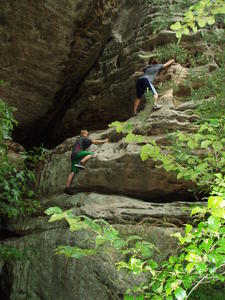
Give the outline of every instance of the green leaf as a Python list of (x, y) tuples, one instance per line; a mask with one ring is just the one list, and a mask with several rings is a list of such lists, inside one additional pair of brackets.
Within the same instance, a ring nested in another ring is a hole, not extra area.
[(186, 289), (190, 288), (192, 284), (192, 276), (189, 275), (189, 274), (185, 274), (187, 275), (184, 275), (182, 280), (183, 282), (183, 284), (185, 288)]
[[(217, 245), (224, 247), (225, 247), (225, 237), (221, 238), (217, 243)], [(225, 228), (224, 227), (224, 229), (225, 229)]]
[(180, 40), (182, 36), (182, 31), (177, 31), (176, 33), (176, 37)]
[(195, 267), (198, 273), (201, 275), (207, 270), (207, 267), (205, 262), (199, 262), (195, 264)]
[(225, 254), (225, 246), (221, 247), (219, 247), (215, 250), (217, 254), (218, 253)]
[(209, 16), (211, 17), (207, 17), (207, 22), (209, 25), (213, 25), (215, 22), (215, 17), (213, 16)]
[(185, 290), (183, 288), (179, 287), (175, 290), (175, 292), (174, 293), (177, 300), (184, 300), (185, 299), (187, 295)]
[(144, 295), (140, 295), (138, 296), (137, 296), (135, 300), (144, 300)]
[(124, 300), (135, 300), (134, 296), (129, 295), (125, 295), (124, 298)]
[(50, 215), (55, 214), (59, 214), (63, 213), (62, 209), (58, 207), (51, 207), (45, 210), (45, 214)]
[(210, 126), (217, 127), (221, 126), (220, 125), (220, 123), (218, 119), (212, 119), (208, 120), (210, 121)]
[(219, 218), (225, 219), (225, 209), (221, 208), (213, 208), (212, 211), (212, 215)]
[(136, 235), (131, 235), (133, 236), (129, 236), (127, 239), (127, 242), (134, 240), (142, 240), (142, 238), (141, 237)]
[(126, 246), (127, 244), (124, 240), (120, 239), (118, 239), (114, 242), (113, 246), (117, 249), (119, 250), (120, 249)]
[(62, 220), (65, 216), (63, 215), (65, 214), (53, 214), (49, 220), (48, 222), (53, 222)]
[(223, 198), (219, 196), (210, 196), (208, 199), (208, 207), (211, 208), (217, 208), (221, 205), (220, 204), (223, 200)]
[(170, 26), (170, 27), (172, 30), (177, 31), (181, 29), (182, 27), (180, 22), (179, 21), (175, 23)]
[(187, 144), (188, 145), (190, 149), (194, 149), (198, 147), (198, 144), (192, 140), (189, 140)]
[(205, 122), (205, 123), (200, 126), (199, 133), (205, 131), (203, 130), (208, 130), (208, 125), (209, 127), (208, 123)]
[(184, 27), (183, 30), (183, 34), (187, 34), (185, 35), (189, 34), (190, 31), (189, 31), (188, 27)]
[(146, 145), (142, 147), (141, 150), (140, 156), (141, 156), (142, 161), (144, 161), (148, 159), (149, 155), (149, 149), (150, 145)]
[(218, 230), (220, 226), (220, 219), (218, 217), (214, 216), (211, 215), (208, 219), (208, 228), (213, 231), (218, 231)]
[(118, 231), (110, 229), (106, 229), (108, 230), (104, 230), (105, 238), (106, 240), (111, 241), (111, 242), (116, 240), (118, 235)]
[(148, 260), (148, 263), (151, 268), (154, 269), (158, 267), (158, 265), (155, 261), (151, 260)]
[(193, 225), (187, 224), (185, 228), (185, 233), (186, 235), (191, 232), (193, 227), (191, 226)]
[(144, 136), (138, 135), (136, 135), (137, 144), (138, 143), (142, 143), (144, 140)]
[(104, 236), (98, 235), (95, 240), (96, 246), (98, 246), (104, 244), (106, 241)]
[(189, 261), (190, 262), (196, 263), (197, 260), (198, 262), (199, 256), (193, 251), (192, 251), (188, 252), (189, 253), (185, 256), (185, 260)]
[(200, 213), (204, 213), (204, 214), (208, 211), (204, 208), (200, 207), (196, 207), (192, 209), (191, 214), (192, 215)]
[(183, 172), (179, 172), (177, 175), (177, 180), (181, 179), (183, 176)]
[(78, 231), (82, 229), (84, 229), (84, 225), (80, 224), (73, 222), (75, 223), (70, 224), (70, 228), (71, 232)]
[(94, 255), (96, 253), (94, 249), (82, 249), (74, 247), (71, 252), (70, 258), (71, 257), (77, 259), (78, 259), (82, 257)]
[(84, 221), (83, 221), (91, 230), (96, 231), (98, 232), (101, 228), (101, 226), (97, 224), (96, 223), (96, 222), (89, 218), (85, 216), (84, 217)]
[(220, 151), (224, 148), (223, 147), (222, 143), (218, 141), (214, 141), (212, 145), (214, 150), (219, 151)]
[(141, 242), (137, 242), (135, 246), (136, 246), (136, 249), (140, 250), (143, 257), (146, 258), (151, 256), (152, 252), (153, 251), (149, 248), (150, 247), (146, 245)]
[(136, 136), (131, 132), (126, 136), (125, 141), (127, 143), (132, 143), (136, 141)]
[(188, 137), (181, 132), (180, 131), (177, 135), (177, 136), (180, 141), (184, 141), (188, 140)]
[(188, 21), (192, 21), (194, 18), (193, 12), (190, 10), (188, 10), (185, 14), (185, 18), (189, 19), (188, 20)]
[(205, 19), (201, 18), (200, 17), (197, 21), (200, 28), (201, 26), (201, 28), (205, 27), (206, 23)]
[(197, 33), (198, 30), (196, 26), (193, 26), (192, 29), (194, 33)]
[(209, 145), (212, 144), (212, 141), (208, 140), (204, 140), (206, 141), (202, 141), (200, 147), (203, 148), (208, 148)]

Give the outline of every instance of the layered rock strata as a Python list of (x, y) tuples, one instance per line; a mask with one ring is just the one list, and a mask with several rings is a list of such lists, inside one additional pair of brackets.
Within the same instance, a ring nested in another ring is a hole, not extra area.
[[(156, 17), (164, 16), (163, 7), (169, 4), (164, 0), (157, 2), (140, 0), (136, 1), (90, 0), (86, 1), (76, 0), (67, 0), (55, 3), (49, 0), (41, 1), (25, 1), (21, 2), (9, 1), (6, 6), (5, 1), (0, 1), (1, 6), (0, 23), (0, 79), (10, 82), (10, 86), (0, 87), (1, 97), (17, 108), (15, 116), (19, 123), (19, 127), (15, 130), (15, 138), (20, 142), (29, 145), (40, 142), (44, 142), (50, 147), (79, 132), (82, 127), (97, 129), (103, 128), (113, 120), (123, 120), (130, 116), (135, 95), (135, 79), (132, 75), (146, 64), (148, 59), (140, 59), (140, 55), (148, 57), (155, 46), (175, 41), (175, 34), (167, 30), (153, 36)], [(193, 36), (185, 40), (186, 45), (197, 38)], [(20, 15), (27, 15), (24, 20)], [(194, 46), (193, 51), (197, 51)]]
[[(48, 223), (48, 216), (41, 216), (17, 220), (9, 222), (5, 228), (17, 237), (1, 241), (1, 245), (14, 247), (26, 253), (24, 259), (11, 261), (1, 261), (0, 270), (0, 294), (7, 299), (17, 300), (62, 299), (74, 300), (83, 299), (91, 300), (95, 299), (110, 300), (122, 299), (126, 289), (141, 281), (142, 277), (134, 277), (125, 275), (122, 271), (118, 272), (115, 268), (115, 263), (119, 258), (115, 251), (103, 253), (97, 256), (79, 259), (69, 259), (60, 255), (54, 255), (54, 250), (61, 245), (67, 245), (81, 247), (92, 247), (92, 235), (84, 231), (71, 233), (65, 222)], [(181, 223), (187, 221), (190, 209), (189, 205), (185, 203), (167, 204), (149, 204), (140, 200), (126, 197), (91, 193), (80, 193), (73, 196), (57, 195), (41, 199), (45, 207), (57, 205), (64, 209), (72, 209), (75, 215), (85, 214), (90, 217), (101, 218), (113, 223), (116, 229), (118, 229), (122, 236), (138, 235), (157, 246), (160, 252), (154, 252), (154, 259), (161, 260), (166, 258), (169, 254), (173, 253), (177, 243), (171, 234), (180, 230)]]
[[(115, 129), (110, 129), (91, 134), (90, 138), (100, 139), (108, 137), (110, 142), (98, 147), (93, 145), (91, 149), (96, 150), (97, 158), (91, 159), (86, 165), (86, 169), (75, 175), (73, 185), (77, 190), (88, 191), (94, 191), (128, 195), (136, 197), (140, 197), (148, 201), (162, 201), (187, 200), (190, 196), (186, 189), (191, 185), (182, 181), (177, 181), (176, 177), (171, 173), (166, 172), (163, 168), (157, 168), (157, 164), (150, 159), (144, 162), (141, 161), (140, 154), (141, 144), (127, 144), (123, 135), (116, 133)], [(152, 111), (151, 106), (147, 105), (145, 109), (136, 116), (128, 120), (133, 126), (135, 131), (155, 139), (159, 143), (164, 144), (168, 143), (167, 133), (178, 130), (186, 130), (191, 128), (192, 121), (196, 118), (191, 109), (191, 102), (186, 107), (186, 111), (184, 103), (176, 107), (172, 90), (168, 90), (161, 95), (159, 101), (162, 107), (159, 111)], [(76, 138), (68, 139), (63, 143), (51, 151), (45, 162), (39, 170), (37, 183), (40, 194), (51, 194), (63, 191), (68, 174), (70, 171), (70, 155), (72, 146)]]

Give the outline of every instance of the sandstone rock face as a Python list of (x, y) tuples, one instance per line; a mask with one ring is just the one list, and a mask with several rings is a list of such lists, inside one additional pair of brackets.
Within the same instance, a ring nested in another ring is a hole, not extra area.
[[(147, 62), (144, 56), (148, 57), (155, 46), (175, 41), (175, 34), (168, 30), (153, 35), (155, 16), (159, 17), (167, 0), (155, 1), (73, 0), (7, 1), (0, 0), (0, 78), (11, 82), (11, 87), (0, 87), (1, 96), (17, 108), (16, 117), (20, 124), (16, 137), (27, 144), (47, 140), (50, 146), (71, 136), (49, 153), (45, 161), (40, 164), (37, 174), (37, 190), (42, 197), (41, 202), (43, 208), (58, 206), (64, 209), (72, 209), (75, 215), (84, 214), (92, 218), (103, 218), (112, 223), (124, 236), (136, 234), (157, 245), (163, 254), (156, 259), (164, 259), (174, 251), (176, 243), (170, 234), (181, 229), (182, 224), (189, 221), (190, 204), (182, 202), (190, 198), (190, 194), (187, 190), (191, 183), (178, 181), (174, 175), (165, 171), (150, 159), (142, 163), (140, 157), (141, 144), (127, 144), (123, 133), (117, 134), (114, 129), (96, 130), (106, 128), (106, 124), (114, 120), (125, 120), (130, 116), (135, 96), (136, 71), (141, 69)], [(79, 260), (68, 259), (62, 256), (53, 255), (55, 248), (60, 245), (90, 247), (92, 236), (84, 232), (70, 233), (65, 222), (48, 223), (48, 218), (42, 213), (31, 218), (12, 220), (1, 227), (12, 236), (1, 244), (28, 250), (26, 260), (11, 262), (0, 262), (0, 292), (6, 299), (19, 300), (57, 299), (62, 300), (114, 300), (123, 299), (124, 291), (142, 278), (133, 278), (116, 271), (114, 264), (118, 256), (113, 252)], [(156, 84), (171, 79), (178, 87), (175, 93), (172, 88), (160, 93), (159, 102), (163, 107), (158, 111), (153, 111), (149, 104), (136, 116), (127, 120), (133, 125), (135, 133), (142, 134), (152, 138), (162, 145), (168, 145), (167, 133), (179, 130), (196, 130), (192, 122), (197, 118), (192, 110), (197, 106), (194, 102), (181, 103), (178, 97), (191, 92), (182, 84), (189, 72), (188, 68), (175, 64), (156, 78)], [(72, 186), (75, 194), (71, 196), (62, 195), (70, 169), (70, 155), (72, 146), (80, 129), (85, 127), (92, 130), (90, 138), (97, 139), (109, 137), (110, 142), (101, 146), (90, 146), (98, 155), (86, 164), (86, 169), (75, 176)], [(194, 35), (185, 40), (187, 44), (198, 39), (199, 35)]]
[[(8, 299), (19, 300), (59, 299), (76, 300), (84, 299), (91, 300), (95, 299), (110, 300), (123, 299), (123, 295), (128, 287), (132, 287), (135, 283), (140, 282), (141, 277), (125, 276), (124, 272), (117, 272), (114, 264), (118, 259), (117, 254), (113, 251), (109, 253), (77, 260), (69, 259), (59, 255), (53, 255), (55, 248), (60, 245), (67, 245), (81, 247), (91, 247), (92, 236), (85, 231), (71, 233), (64, 222), (48, 223), (48, 216), (41, 216), (12, 221), (7, 224), (7, 229), (21, 237), (8, 239), (1, 244), (27, 251), (23, 261), (3, 262), (0, 267), (0, 293), (7, 295)], [(161, 251), (161, 255), (154, 254), (154, 259), (163, 260), (175, 250), (176, 240), (169, 235), (174, 232), (179, 231), (179, 228), (174, 228), (188, 216), (188, 211), (183, 211), (187, 205), (183, 203), (154, 205), (145, 203), (139, 199), (135, 199), (119, 196), (81, 193), (73, 196), (58, 195), (49, 197), (42, 200), (45, 207), (57, 205), (65, 209), (72, 209), (74, 214), (86, 214), (91, 217), (104, 218), (109, 221), (113, 221), (115, 227), (123, 236), (136, 235), (143, 237), (146, 241), (153, 242)], [(176, 218), (176, 225), (172, 224)], [(160, 223), (160, 218), (165, 221)], [(139, 224), (136, 223), (139, 217)]]
[[(117, 13), (113, 22), (111, 30), (109, 34), (107, 43), (105, 43), (103, 50), (96, 65), (94, 66), (81, 84), (78, 91), (71, 97), (69, 105), (61, 119), (58, 119), (51, 129), (48, 136), (48, 140), (56, 140), (59, 135), (62, 139), (77, 133), (79, 128), (85, 127), (93, 129), (100, 129), (113, 120), (123, 120), (131, 116), (133, 103), (136, 96), (134, 72), (141, 69), (147, 64), (147, 60), (141, 60), (139, 54), (149, 54), (155, 45), (154, 42), (146, 47), (145, 44), (152, 32), (152, 25), (155, 18), (150, 15), (154, 12), (160, 13), (160, 8), (157, 4), (146, 1), (139, 0), (134, 2), (126, 1), (119, 1), (117, 7)], [(171, 32), (172, 40), (176, 36)], [(157, 43), (162, 45), (162, 42)]]
[[(0, 284), (1, 295), (8, 294), (8, 299), (17, 300), (37, 300), (41, 299), (76, 300), (84, 299), (91, 300), (95, 299), (106, 300), (114, 300), (123, 299), (123, 295), (128, 287), (132, 287), (138, 280), (138, 278), (127, 277), (123, 272), (117, 272), (114, 265), (117, 258), (116, 254), (112, 252), (106, 255), (96, 257), (84, 258), (79, 260), (71, 259), (58, 255), (54, 255), (54, 249), (60, 245), (68, 245), (82, 247), (88, 247), (87, 241), (84, 245), (83, 239), (91, 239), (87, 234), (80, 233), (70, 234), (68, 230), (62, 227), (36, 233), (32, 233), (20, 238), (8, 240), (6, 244), (12, 247), (17, 247), (22, 250), (27, 249), (27, 254), (24, 260), (11, 263), (2, 263), (2, 267), (0, 271), (0, 283), (4, 280), (10, 279), (10, 284), (5, 291), (4, 286)], [(161, 249), (163, 254), (167, 254), (172, 252), (175, 245), (174, 241), (169, 235), (176, 230), (171, 228), (166, 230), (161, 228), (146, 226), (123, 226), (121, 225), (117, 228), (125, 235), (137, 234), (147, 236), (150, 241), (158, 241), (163, 247)]]
[[(96, 193), (81, 192), (71, 196), (60, 194), (54, 195), (42, 198), (42, 206), (45, 208), (56, 206), (58, 206), (65, 210), (71, 209), (75, 215), (86, 215), (92, 218), (100, 219), (102, 218), (111, 223), (127, 225), (143, 224), (155, 226), (179, 227), (190, 220), (190, 211), (193, 204), (186, 202), (160, 203), (148, 203), (140, 199), (119, 195), (115, 195)], [(36, 232), (40, 232), (45, 230), (49, 230), (63, 226), (59, 222), (53, 223), (47, 223), (47, 217), (42, 215), (28, 219), (22, 219), (12, 220), (6, 225), (5, 229), (17, 235), (25, 235)], [(202, 205), (205, 203), (196, 203), (196, 205)]]
[[(167, 31), (152, 38), (155, 18), (160, 16), (163, 5), (168, 2), (163, 0), (159, 3), (140, 0), (135, 1), (91, 0), (86, 1), (76, 0), (67, 0), (56, 2), (48, 0), (15, 2), (11, 0), (7, 5), (1, 0), (0, 27), (0, 77), (11, 84), (6, 87), (1, 87), (1, 96), (18, 109), (15, 115), (20, 124), (15, 133), (16, 139), (29, 145), (35, 142), (45, 142), (50, 146), (78, 133), (81, 128), (86, 127), (94, 129), (104, 128), (112, 120), (124, 120), (131, 114), (133, 101), (135, 97), (135, 81), (134, 72), (141, 69), (147, 63), (146, 59), (140, 59), (139, 54), (150, 55), (152, 50), (155, 46), (174, 41), (175, 37), (174, 33)], [(20, 15), (27, 15), (26, 19), (20, 18)]]
[[(32, 1), (34, 2), (27, 1), (19, 2), (11, 1), (5, 4), (5, 1), (1, 1), (1, 17), (0, 26), (1, 46), (0, 71), (1, 78), (6, 81), (10, 81), (10, 86), (0, 91), (10, 104), (17, 107), (16, 117), (21, 126), (25, 127), (45, 114), (52, 105), (54, 96), (60, 87), (60, 82), (63, 78), (62, 65), (67, 61), (70, 50), (70, 44), (72, 40), (74, 16), (75, 18), (76, 1), (63, 1), (54, 5), (51, 1)], [(23, 19), (21, 15), (27, 16)]]
[[(77, 190), (106, 192), (108, 193), (130, 195), (136, 197), (141, 197), (148, 201), (163, 201), (184, 200), (191, 196), (187, 191), (189, 184), (181, 181), (177, 181), (175, 176), (171, 173), (167, 173), (164, 169), (158, 168), (154, 162), (150, 159), (144, 162), (141, 161), (140, 154), (141, 145), (125, 143), (125, 138), (121, 135), (116, 134), (115, 129), (109, 129), (91, 134), (89, 138), (100, 139), (109, 136), (110, 142), (101, 146), (91, 146), (92, 151), (96, 149), (97, 157), (89, 160), (86, 165), (86, 169), (75, 175), (73, 185)], [(168, 141), (166, 136), (167, 132), (179, 130), (188, 130), (195, 116), (191, 114), (190, 105), (181, 110), (175, 108), (172, 90), (169, 90), (160, 96), (159, 102), (163, 107), (157, 111), (153, 111), (149, 105), (135, 117), (131, 118), (129, 121), (133, 126), (136, 132), (150, 136), (155, 139), (158, 143), (166, 144)], [(76, 138), (72, 138), (67, 140), (50, 152), (47, 160), (39, 171), (37, 184), (41, 194), (49, 194), (56, 193), (64, 189), (67, 177), (70, 170), (70, 155), (72, 146)]]
[(67, 0), (55, 2), (50, 0), (28, 1), (19, 2), (11, 1), (7, 3), (0, 1), (1, 8), (0, 19), (0, 78), (10, 82), (10, 86), (1, 87), (1, 97), (18, 109), (15, 115), (19, 122), (18, 139), (28, 141), (30, 137), (24, 135), (30, 134), (31, 138), (41, 133), (48, 123), (69, 99), (77, 89), (80, 82), (96, 62), (108, 37), (108, 33), (111, 26), (109, 21), (113, 18), (113, 1), (93, 1)]

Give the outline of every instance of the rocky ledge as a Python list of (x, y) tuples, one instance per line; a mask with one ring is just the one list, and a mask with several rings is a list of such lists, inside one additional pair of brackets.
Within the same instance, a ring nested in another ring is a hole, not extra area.
[[(104, 193), (122, 194), (143, 199), (149, 202), (153, 201), (164, 202), (191, 200), (192, 196), (186, 189), (190, 187), (190, 183), (177, 180), (174, 174), (166, 172), (164, 169), (160, 168), (150, 159), (144, 162), (141, 160), (140, 155), (141, 144), (126, 144), (124, 134), (117, 134), (114, 128), (110, 128), (105, 130), (94, 132), (90, 134), (90, 138), (99, 139), (108, 137), (110, 142), (98, 147), (92, 144), (91, 149), (96, 150), (97, 158), (94, 158), (87, 162), (85, 170), (78, 173), (75, 177), (73, 183), (73, 187), (75, 191), (88, 191)], [(152, 111), (151, 106), (147, 104), (144, 110), (139, 113), (137, 117), (133, 117), (128, 120), (133, 126), (136, 132), (149, 136), (161, 144), (168, 144), (168, 140), (167, 133), (178, 130), (191, 130), (196, 127), (191, 123), (197, 119), (193, 112), (193, 108), (195, 104), (190, 102), (178, 104), (173, 94), (173, 90), (171, 89), (161, 94), (158, 103), (163, 105), (159, 111)], [(71, 149), (76, 137), (66, 140), (48, 154), (46, 160), (40, 167), (37, 176), (37, 184), (39, 193), (43, 195), (53, 194), (62, 192), (65, 187), (66, 180), (70, 170), (70, 157)]]

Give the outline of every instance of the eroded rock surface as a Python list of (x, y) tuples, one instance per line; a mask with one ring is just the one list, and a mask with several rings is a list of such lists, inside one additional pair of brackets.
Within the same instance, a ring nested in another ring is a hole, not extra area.
[[(74, 196), (62, 195), (70, 169), (70, 157), (71, 149), (76, 137), (67, 139), (51, 151), (44, 162), (40, 164), (37, 176), (37, 188), (42, 197), (41, 202), (44, 208), (51, 206), (59, 206), (65, 209), (72, 209), (76, 215), (85, 214), (92, 218), (103, 218), (114, 224), (124, 236), (138, 234), (148, 241), (155, 243), (161, 251), (161, 260), (174, 252), (177, 242), (169, 235), (189, 220), (190, 205), (182, 202), (191, 197), (187, 190), (191, 183), (178, 181), (174, 175), (160, 168), (151, 160), (142, 163), (139, 155), (141, 144), (127, 144), (123, 134), (117, 134), (113, 128), (95, 132), (95, 129), (104, 128), (113, 120), (125, 120), (130, 116), (135, 95), (135, 72), (147, 63), (138, 56), (149, 56), (155, 46), (175, 41), (175, 34), (167, 30), (155, 35), (153, 27), (155, 17), (160, 15), (166, 0), (156, 1), (71, 0), (55, 1), (48, 0), (36, 1), (0, 1), (1, 6), (0, 21), (0, 78), (11, 82), (11, 86), (1, 87), (1, 95), (12, 105), (17, 107), (16, 117), (20, 123), (16, 139), (33, 144), (37, 139), (54, 144), (78, 133), (81, 127), (92, 128), (91, 138), (110, 138), (110, 143), (97, 147), (93, 145), (92, 149), (96, 151), (98, 157), (88, 162), (85, 170), (76, 175), (73, 182)], [(11, 220), (4, 228), (11, 237), (1, 243), (6, 245), (28, 250), (26, 261), (0, 262), (0, 292), (12, 300), (66, 299), (109, 300), (123, 299), (124, 291), (138, 280), (116, 272), (114, 264), (117, 258), (114, 252), (80, 260), (75, 260), (53, 255), (55, 247), (63, 244), (90, 247), (91, 237), (83, 232), (70, 234), (66, 222), (48, 223), (48, 217), (41, 213), (31, 218)], [(159, 102), (163, 107), (154, 113), (148, 104), (137, 116), (129, 119), (136, 133), (152, 137), (160, 144), (164, 145), (168, 144), (167, 133), (179, 130), (196, 130), (192, 123), (196, 118), (193, 110), (196, 106), (194, 102), (180, 103), (179, 96), (191, 94), (183, 83), (189, 72), (188, 68), (175, 64), (160, 75), (155, 81), (164, 83), (170, 79), (178, 85), (175, 93), (171, 88), (160, 94)], [(199, 35), (192, 35), (184, 41), (195, 52)], [(175, 199), (181, 201), (172, 203)], [(202, 44), (201, 49), (206, 50)]]
[[(108, 129), (108, 130), (91, 133), (90, 138), (99, 139), (109, 137), (110, 142), (98, 147), (93, 145), (91, 147), (92, 150), (97, 150), (97, 158), (94, 158), (87, 162), (85, 170), (78, 173), (74, 178), (73, 185), (77, 190), (103, 192), (141, 197), (148, 201), (171, 201), (178, 200), (182, 201), (187, 199), (191, 196), (187, 191), (187, 187), (190, 187), (190, 183), (179, 181), (176, 178), (171, 172), (167, 172), (163, 169), (157, 167), (157, 164), (150, 159), (144, 162), (140, 158), (141, 144), (127, 144), (123, 135), (116, 133), (114, 129)], [(129, 121), (133, 126), (135, 131), (155, 139), (159, 143), (168, 144), (167, 133), (178, 130), (188, 130), (196, 116), (190, 111), (190, 105), (182, 109), (176, 109), (172, 90), (168, 90), (160, 96), (159, 102), (163, 107), (157, 111), (152, 111), (151, 106), (147, 105), (145, 109), (139, 113), (137, 117), (133, 117)], [(68, 174), (70, 170), (70, 155), (72, 146), (76, 138), (66, 139), (66, 141), (51, 151), (46, 161), (39, 171), (38, 178), (38, 188), (40, 193), (45, 194), (51, 194), (63, 191)]]
[(55, 116), (67, 103), (78, 88), (80, 83), (96, 62), (110, 35), (111, 22), (113, 18), (114, 1), (94, 1), (66, 0), (57, 2), (48, 0), (40, 1), (25, 1), (21, 2), (15, 1), (0, 1), (1, 8), (0, 19), (0, 79), (11, 82), (9, 86), (1, 87), (1, 96), (10, 104), (17, 108), (15, 115), (20, 127), (17, 131), (17, 139), (31, 144), (30, 139), (40, 136), (47, 128), (50, 120), (55, 120)]
[[(127, 276), (123, 271), (118, 272), (115, 267), (115, 262), (119, 260), (116, 251), (102, 252), (97, 256), (79, 259), (69, 259), (60, 255), (54, 255), (54, 250), (61, 245), (67, 245), (87, 248), (93, 246), (91, 234), (83, 231), (70, 233), (67, 224), (63, 222), (48, 223), (49, 216), (43, 216), (13, 220), (7, 224), (7, 228), (18, 237), (2, 241), (3, 245), (11, 246), (26, 252), (25, 258), (20, 261), (6, 262), (2, 261), (0, 267), (0, 288), (1, 292), (9, 295), (12, 300), (66, 299), (71, 300), (85, 299), (90, 300), (96, 299), (111, 300), (123, 299), (123, 295), (128, 287), (132, 287), (143, 278)], [(85, 214), (90, 217), (103, 218), (113, 223), (124, 238), (130, 235), (138, 235), (157, 246), (160, 252), (154, 252), (154, 259), (162, 260), (172, 253), (176, 247), (176, 239), (171, 237), (171, 234), (180, 230), (179, 225), (187, 218), (189, 211), (184, 203), (154, 205), (146, 203), (140, 200), (121, 196), (105, 195), (90, 193), (81, 193), (73, 196), (57, 195), (42, 199), (45, 207), (57, 205), (64, 209), (72, 209), (75, 215)], [(4, 283), (8, 281), (8, 287)]]
[[(56, 145), (68, 137), (78, 133), (81, 128), (86, 127), (94, 129), (104, 128), (112, 120), (124, 120), (131, 115), (133, 101), (135, 97), (135, 78), (133, 74), (148, 62), (140, 59), (139, 55), (150, 55), (155, 46), (175, 41), (175, 33), (168, 31), (152, 36), (155, 19), (163, 15), (163, 5), (168, 2), (163, 0), (159, 3), (141, 0), (133, 1), (124, 0), (120, 1), (105, 0), (97, 1), (66, 0), (58, 2), (48, 0), (15, 2), (10, 0), (7, 4), (1, 0), (0, 27), (0, 78), (10, 82), (10, 86), (1, 87), (1, 97), (17, 108), (15, 115), (20, 124), (15, 133), (16, 139), (28, 145), (44, 141), (48, 146)], [(173, 68), (165, 79), (173, 77)], [(182, 67), (182, 77), (186, 70)], [(191, 42), (197, 39), (190, 37)], [(26, 15), (24, 19), (19, 16)]]

